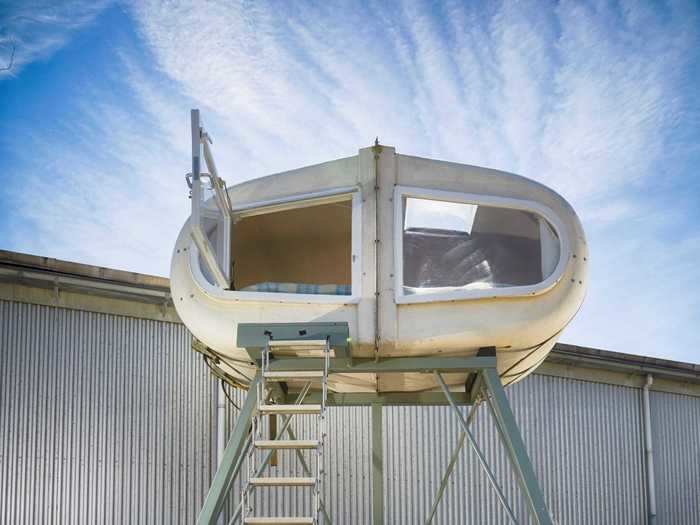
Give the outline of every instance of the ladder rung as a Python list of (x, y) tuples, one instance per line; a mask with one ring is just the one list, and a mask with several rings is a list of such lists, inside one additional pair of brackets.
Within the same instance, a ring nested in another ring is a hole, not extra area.
[(259, 440), (254, 443), (256, 448), (265, 449), (312, 449), (317, 448), (319, 444), (319, 440)]
[(289, 405), (279, 404), (277, 405), (260, 405), (260, 412), (263, 414), (319, 414), (321, 410), (321, 404), (309, 404)]
[(316, 483), (316, 478), (310, 477), (254, 477), (249, 479), (250, 485), (257, 486), (312, 486)]
[(320, 348), (322, 349), (326, 347), (326, 342), (325, 338), (320, 340), (275, 340), (269, 341), (270, 349), (292, 347)]
[(245, 519), (244, 523), (254, 525), (313, 525), (314, 521), (312, 517), (250, 517)]
[(309, 379), (322, 379), (324, 374), (322, 370), (315, 371), (267, 371), (263, 374), (265, 378), (271, 381), (279, 381)]
[[(326, 346), (326, 340), (274, 340), (269, 342), (269, 347), (270, 353), (282, 356), (311, 357), (323, 357)], [(335, 353), (332, 347), (329, 351), (329, 356), (334, 357)]]

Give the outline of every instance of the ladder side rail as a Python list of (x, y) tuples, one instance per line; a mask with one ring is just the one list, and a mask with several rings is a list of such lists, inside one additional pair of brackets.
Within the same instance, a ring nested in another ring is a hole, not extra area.
[(327, 423), (326, 419), (328, 384), (328, 374), (330, 354), (330, 338), (327, 336), (324, 348), (324, 367), (321, 387), (322, 391), (321, 402), (321, 409), (317, 418), (317, 435), (319, 444), (316, 451), (316, 481), (314, 489), (313, 512), (315, 523), (319, 523), (319, 516), (321, 509), (321, 493), (323, 477), (325, 474), (323, 465), (325, 440), (327, 433), (326, 427)]

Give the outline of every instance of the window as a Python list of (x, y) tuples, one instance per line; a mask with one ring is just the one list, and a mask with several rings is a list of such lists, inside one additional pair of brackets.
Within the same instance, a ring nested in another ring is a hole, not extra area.
[(236, 291), (328, 295), (352, 295), (353, 235), (353, 196), (346, 195), (326, 201), (316, 202), (299, 202), (280, 208), (252, 210), (244, 214), (234, 223), (232, 238), (233, 286)]
[(462, 202), (401, 195), (401, 227), (399, 252), (402, 262), (400, 295), (409, 296), (456, 292), (460, 296), (462, 292), (527, 287), (540, 284), (553, 274), (560, 260), (560, 241), (556, 230), (549, 221), (537, 213), (525, 209), (472, 202)]

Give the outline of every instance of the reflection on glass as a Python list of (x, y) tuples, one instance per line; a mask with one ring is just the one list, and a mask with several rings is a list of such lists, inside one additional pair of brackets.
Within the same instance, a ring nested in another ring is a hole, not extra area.
[(404, 294), (415, 294), (456, 290), (485, 289), (532, 285), (541, 282), (552, 274), (559, 259), (559, 240), (550, 224), (546, 220), (531, 212), (507, 208), (415, 198), (404, 198), (403, 257)]

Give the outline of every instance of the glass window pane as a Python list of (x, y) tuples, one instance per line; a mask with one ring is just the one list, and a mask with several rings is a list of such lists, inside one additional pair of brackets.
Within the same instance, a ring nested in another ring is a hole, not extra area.
[(555, 231), (545, 219), (531, 212), (515, 209), (414, 198), (404, 198), (403, 257), (404, 293), (409, 294), (451, 291), (455, 290), (486, 289), (533, 285), (541, 282), (552, 274), (559, 260), (560, 244)]

